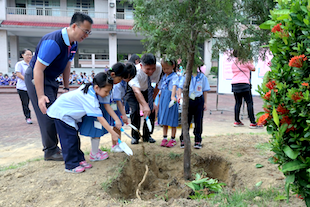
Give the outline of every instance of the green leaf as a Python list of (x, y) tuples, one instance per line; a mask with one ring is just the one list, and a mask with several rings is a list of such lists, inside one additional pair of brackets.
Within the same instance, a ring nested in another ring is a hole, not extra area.
[(289, 162), (283, 165), (282, 167), (282, 171), (283, 173), (297, 170), (307, 167), (307, 166), (308, 165), (303, 163), (298, 160), (294, 160), (294, 161)]
[(273, 201), (285, 200), (286, 198), (287, 197), (283, 195), (279, 195), (273, 199), (275, 200)]
[(263, 182), (261, 181), (260, 181), (254, 185), (257, 187), (260, 187), (261, 186)]
[(293, 151), (289, 146), (285, 146), (283, 149), (283, 150), (288, 157), (294, 160), (295, 159), (296, 159), (299, 153), (299, 151)]
[(268, 31), (271, 27), (271, 25), (270, 24), (262, 23), (263, 24), (259, 25), (259, 28), (262, 29), (268, 29)]
[(261, 168), (265, 166), (261, 164), (256, 164), (256, 168)]
[(304, 23), (307, 25), (309, 25), (309, 20), (307, 19), (303, 19)]
[(282, 15), (281, 14), (283, 15), (284, 14), (290, 14), (290, 10), (288, 9), (283, 9), (281, 10), (276, 10), (275, 9), (274, 14)]
[(289, 14), (285, 14), (285, 15), (280, 16), (276, 19), (279, 20), (289, 19)]
[(275, 108), (275, 106), (273, 106), (273, 110), (272, 115), (273, 113), (273, 119), (276, 125), (279, 127), (279, 118)]

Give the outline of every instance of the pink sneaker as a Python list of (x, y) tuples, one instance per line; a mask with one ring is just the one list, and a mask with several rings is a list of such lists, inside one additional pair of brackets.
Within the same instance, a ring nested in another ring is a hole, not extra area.
[(174, 147), (177, 143), (174, 139), (170, 139), (170, 140), (166, 146), (166, 147), (170, 148)]
[(99, 149), (96, 155), (92, 155), (94, 154), (90, 153), (90, 161), (99, 161), (107, 159), (109, 156), (107, 152), (104, 152)]
[(92, 168), (92, 165), (88, 163), (84, 160), (85, 161), (82, 161), (79, 163), (80, 165), (81, 166), (85, 168), (85, 169), (89, 169)]
[(234, 127), (238, 127), (243, 126), (245, 125), (241, 122), (234, 122)]
[(166, 147), (168, 140), (167, 139), (163, 139), (161, 145), (162, 147)]
[(85, 168), (81, 166), (77, 166), (76, 168), (70, 169), (65, 169), (65, 172), (74, 173), (81, 173), (85, 171)]

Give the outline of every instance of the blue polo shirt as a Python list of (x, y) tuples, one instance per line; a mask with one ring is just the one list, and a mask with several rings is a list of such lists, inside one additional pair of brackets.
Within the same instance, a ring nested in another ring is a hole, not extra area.
[(61, 74), (62, 74), (66, 67), (67, 63), (73, 59), (77, 49), (77, 42), (73, 42), (72, 46), (70, 44), (69, 37), (67, 32), (67, 28), (63, 28), (62, 30), (58, 30), (48, 34), (42, 37), (36, 48), (35, 54), (29, 64), (33, 70), (35, 64), (37, 60), (44, 65), (48, 67), (44, 70), (44, 74), (45, 78), (53, 80), (57, 78)]
[[(210, 88), (207, 77), (202, 73), (198, 73), (196, 77), (192, 76), (189, 88), (189, 95), (193, 93), (194, 93), (195, 97), (199, 97), (203, 95), (203, 92), (211, 90), (210, 89)], [(183, 86), (185, 81), (186, 75), (184, 77), (183, 75), (179, 82), (179, 88), (183, 89)]]

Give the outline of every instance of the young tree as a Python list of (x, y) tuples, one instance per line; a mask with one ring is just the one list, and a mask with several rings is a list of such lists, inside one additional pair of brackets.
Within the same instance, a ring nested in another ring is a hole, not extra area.
[(191, 179), (191, 160), (190, 162), (191, 148), (190, 139), (188, 129), (189, 124), (187, 120), (189, 97), (189, 87), (192, 71), (202, 64), (199, 58), (200, 56), (198, 45), (204, 43), (204, 41), (213, 37), (216, 31), (225, 28), (233, 15), (235, 0), (173, 0), (169, 1), (165, 0), (133, 0), (135, 10), (134, 15), (135, 24), (134, 28), (136, 32), (139, 32), (145, 36), (144, 42), (148, 52), (164, 54), (167, 58), (176, 59), (182, 58), (182, 65), (186, 67), (186, 78), (183, 89), (182, 126), (185, 147), (184, 152), (184, 175), (185, 179)]

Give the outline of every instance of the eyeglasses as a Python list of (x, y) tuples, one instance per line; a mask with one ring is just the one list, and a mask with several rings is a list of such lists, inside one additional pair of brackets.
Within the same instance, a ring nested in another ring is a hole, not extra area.
[(76, 26), (81, 29), (85, 34), (90, 35), (91, 35), (91, 32), (93, 31), (90, 31), (83, 29), (78, 25)]
[(24, 54), (24, 56), (32, 57), (34, 55), (30, 54)]

